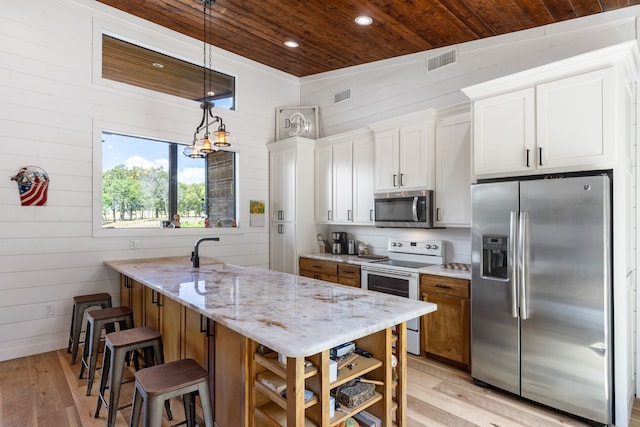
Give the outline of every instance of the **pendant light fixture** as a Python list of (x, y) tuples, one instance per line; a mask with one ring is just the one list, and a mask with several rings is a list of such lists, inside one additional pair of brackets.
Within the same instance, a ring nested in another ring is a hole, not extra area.
[[(208, 154), (218, 150), (222, 147), (230, 147), (230, 133), (226, 129), (221, 117), (213, 114), (212, 110), (214, 106), (213, 98), (216, 94), (212, 89), (211, 75), (212, 63), (212, 50), (211, 43), (208, 42), (211, 31), (211, 8), (215, 0), (201, 0), (203, 7), (203, 19), (204, 23), (203, 44), (203, 92), (202, 103), (199, 105), (202, 110), (202, 120), (195, 130), (194, 135), (193, 144), (184, 149), (183, 154), (188, 157), (195, 158), (204, 158)], [(210, 132), (209, 127), (214, 128), (215, 123), (219, 123), (217, 130)], [(200, 138), (199, 133), (204, 131), (204, 135)]]

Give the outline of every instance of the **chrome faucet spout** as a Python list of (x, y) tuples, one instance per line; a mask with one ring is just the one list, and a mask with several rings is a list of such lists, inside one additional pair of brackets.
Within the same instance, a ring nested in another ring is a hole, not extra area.
[(197, 240), (194, 245), (194, 250), (192, 251), (192, 255), (191, 259), (193, 263), (193, 267), (195, 268), (199, 268), (199, 257), (198, 253), (200, 244), (205, 241), (220, 241), (220, 237), (204, 237)]

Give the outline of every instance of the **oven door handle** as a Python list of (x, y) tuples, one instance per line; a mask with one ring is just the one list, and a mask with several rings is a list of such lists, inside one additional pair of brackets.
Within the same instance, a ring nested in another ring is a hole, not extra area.
[(369, 267), (363, 267), (362, 269), (367, 272), (372, 273), (379, 273), (384, 274), (389, 276), (410, 277), (414, 276), (415, 274), (416, 273), (398, 271), (394, 270), (386, 269), (377, 267), (373, 268)]
[(412, 208), (413, 220), (414, 222), (418, 222), (419, 218), (418, 217), (418, 212), (417, 208), (418, 204), (418, 198), (417, 196), (413, 198)]

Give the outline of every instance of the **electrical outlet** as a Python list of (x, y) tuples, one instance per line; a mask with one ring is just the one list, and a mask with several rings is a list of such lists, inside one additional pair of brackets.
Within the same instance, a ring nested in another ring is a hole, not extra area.
[(130, 241), (130, 249), (140, 249), (141, 247), (141, 243), (139, 239), (133, 239), (131, 240)]
[(48, 317), (55, 316), (55, 306), (52, 304), (48, 304), (46, 305), (45, 306), (45, 316)]

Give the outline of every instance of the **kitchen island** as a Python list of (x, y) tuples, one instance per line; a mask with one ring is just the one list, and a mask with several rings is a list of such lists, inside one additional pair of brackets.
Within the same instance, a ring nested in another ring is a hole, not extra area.
[[(208, 346), (209, 370), (215, 369), (211, 386), (213, 394), (216, 423), (220, 426), (305, 425), (334, 426), (349, 416), (342, 411), (330, 417), (330, 392), (338, 386), (356, 378), (363, 378), (377, 382), (375, 396), (356, 408), (348, 408), (352, 414), (364, 409), (382, 419), (385, 426), (406, 425), (406, 321), (434, 311), (436, 305), (254, 267), (242, 268), (203, 258), (199, 268), (193, 268), (188, 256), (104, 262), (108, 266), (121, 274), (121, 282), (125, 287), (133, 281), (144, 286), (143, 298), (159, 301), (160, 294), (166, 303), (171, 301), (214, 322), (212, 337), (214, 344)], [(350, 369), (341, 369), (337, 379), (330, 378), (330, 349), (349, 341), (372, 354), (371, 359), (359, 356)], [(275, 392), (258, 379), (266, 373), (278, 375), (286, 382), (286, 398)], [(165, 329), (162, 339), (172, 342)], [(177, 333), (189, 336), (183, 327)], [(150, 317), (145, 313), (143, 323), (148, 323)], [(313, 394), (305, 400), (305, 389)]]

